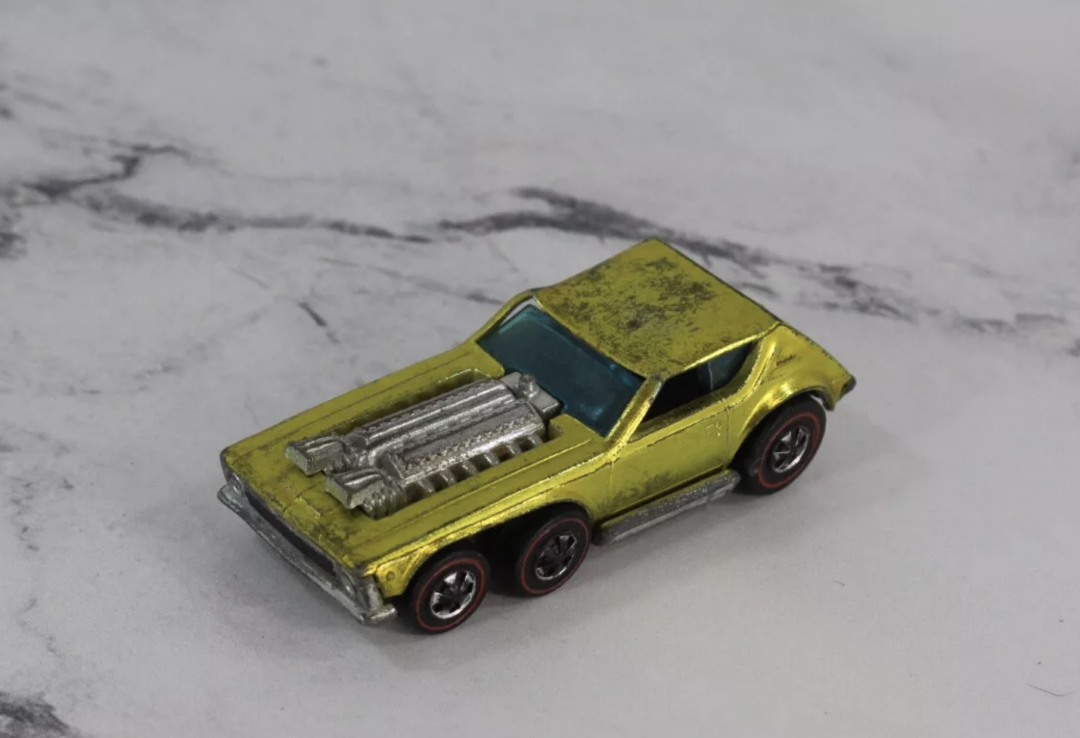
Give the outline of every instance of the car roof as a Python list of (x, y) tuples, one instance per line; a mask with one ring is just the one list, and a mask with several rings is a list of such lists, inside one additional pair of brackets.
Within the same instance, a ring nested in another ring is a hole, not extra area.
[(549, 314), (597, 350), (638, 375), (667, 379), (735, 344), (765, 333), (780, 321), (768, 311), (667, 244), (657, 240), (648, 240), (636, 245), (579, 274), (536, 292), (536, 301)]

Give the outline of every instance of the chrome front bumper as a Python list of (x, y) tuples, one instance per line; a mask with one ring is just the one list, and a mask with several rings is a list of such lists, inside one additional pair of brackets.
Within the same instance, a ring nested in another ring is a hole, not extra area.
[(282, 534), (276, 527), (254, 508), (244, 491), (236, 482), (223, 486), (218, 493), (218, 499), (243, 520), (287, 561), (347, 609), (357, 620), (366, 625), (378, 624), (394, 617), (397, 613), (394, 605), (384, 602), (381, 593), (373, 579), (369, 577), (352, 579), (344, 572), (339, 569), (336, 578), (322, 566), (315, 562)]

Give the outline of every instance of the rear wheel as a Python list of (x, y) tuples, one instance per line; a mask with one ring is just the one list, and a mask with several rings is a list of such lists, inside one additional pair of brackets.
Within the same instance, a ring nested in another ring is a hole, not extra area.
[(816, 453), (824, 435), (826, 420), (825, 409), (812, 398), (797, 399), (782, 407), (765, 421), (755, 432), (740, 454), (739, 465), (743, 478), (739, 488), (741, 492), (759, 495), (773, 494), (791, 484), (807, 467)]
[(521, 528), (516, 541), (517, 554), (511, 576), (511, 584), (516, 593), (525, 596), (539, 596), (547, 594), (562, 586), (576, 571), (586, 556), (591, 542), (591, 528), (586, 515), (578, 509), (562, 508), (540, 516)]
[(450, 630), (460, 625), (474, 613), (486, 595), (490, 578), (490, 568), (486, 558), (478, 552), (470, 549), (460, 549), (437, 556), (418, 573), (410, 586), (408, 601), (409, 618), (413, 626), (422, 632), (434, 634)]

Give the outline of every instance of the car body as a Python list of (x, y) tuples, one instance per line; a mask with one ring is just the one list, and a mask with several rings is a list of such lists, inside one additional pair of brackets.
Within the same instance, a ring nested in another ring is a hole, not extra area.
[[(429, 596), (474, 609), (486, 589), (488, 557), (548, 556), (549, 564), (573, 543), (557, 578), (573, 573), (592, 537), (612, 541), (722, 494), (740, 482), (763, 494), (785, 486), (809, 463), (824, 430), (822, 408), (831, 410), (854, 385), (854, 377), (817, 344), (668, 245), (650, 239), (562, 282), (515, 295), (472, 336), (452, 349), (353, 390), (226, 448), (220, 456), (227, 483), (218, 496), (290, 561), (366, 623), (380, 622), (413, 605), (419, 571), (445, 559), (448, 552), (477, 552), (429, 586), (443, 589)], [(559, 538), (525, 547), (551, 517), (544, 511), (560, 511)], [(784, 412), (796, 418), (770, 440), (757, 437)], [(782, 475), (765, 469), (780, 469), (785, 438), (789, 463), (801, 442), (800, 459)], [(528, 576), (520, 582), (524, 594), (547, 593), (545, 587), (527, 585)], [(772, 443), (749, 460), (747, 448)], [(540, 572), (538, 558), (521, 565)]]

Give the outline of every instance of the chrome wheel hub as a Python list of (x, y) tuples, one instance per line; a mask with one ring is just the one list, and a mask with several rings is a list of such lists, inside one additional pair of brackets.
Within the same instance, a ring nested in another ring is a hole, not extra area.
[(800, 464), (805, 456), (810, 444), (811, 433), (804, 425), (797, 425), (786, 430), (774, 444), (769, 453), (769, 462), (771, 470), (778, 474), (784, 474)]
[(429, 609), (436, 618), (443, 620), (451, 619), (461, 614), (470, 604), (476, 596), (477, 586), (476, 576), (471, 571), (460, 569), (448, 574), (440, 579), (436, 585), (429, 601)]
[(536, 557), (535, 570), (536, 577), (542, 581), (550, 581), (562, 576), (569, 570), (577, 554), (579, 545), (577, 537), (572, 533), (564, 532), (556, 535), (547, 540)]

